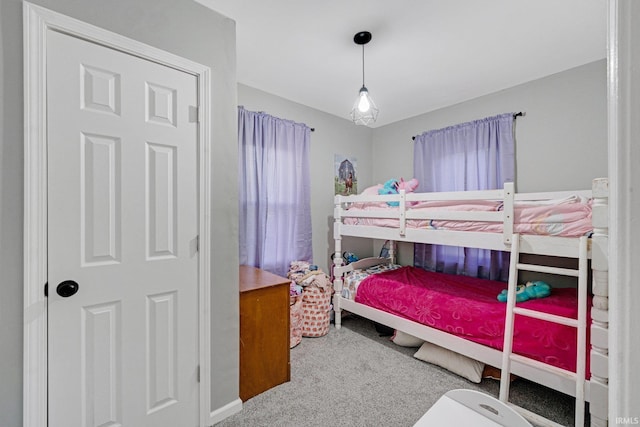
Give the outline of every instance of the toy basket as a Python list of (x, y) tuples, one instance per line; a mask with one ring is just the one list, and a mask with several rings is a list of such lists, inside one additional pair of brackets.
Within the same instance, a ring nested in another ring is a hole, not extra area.
[(325, 335), (329, 332), (330, 318), (331, 288), (323, 288), (314, 285), (310, 285), (305, 287), (302, 293), (302, 336), (307, 337), (320, 337)]
[(290, 348), (294, 348), (296, 346), (301, 342), (302, 338), (303, 313), (302, 300), (302, 295), (296, 296), (290, 296)]

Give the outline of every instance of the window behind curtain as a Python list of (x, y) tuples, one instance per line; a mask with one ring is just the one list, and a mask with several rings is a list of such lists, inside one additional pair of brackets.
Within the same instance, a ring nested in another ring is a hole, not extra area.
[(285, 277), (292, 260), (312, 261), (312, 230), (311, 225), (309, 159), (310, 143), (310, 128), (303, 124), (277, 118), (261, 112), (252, 112), (238, 106), (239, 172), (239, 235), (240, 263), (261, 268)]
[[(417, 191), (426, 192), (487, 190), (503, 188), (504, 182), (515, 181), (515, 162), (513, 129), (514, 115), (509, 113), (470, 122), (464, 123), (441, 129), (429, 131), (417, 136), (414, 142), (414, 176), (420, 181)], [(433, 245), (415, 244), (414, 249), (414, 264), (419, 267), (436, 271), (502, 280), (506, 280), (508, 272), (508, 254), (480, 249)]]

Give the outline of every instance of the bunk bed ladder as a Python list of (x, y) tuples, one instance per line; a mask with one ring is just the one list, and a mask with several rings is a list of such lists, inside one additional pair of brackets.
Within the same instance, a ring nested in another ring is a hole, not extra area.
[[(588, 259), (588, 238), (584, 236), (579, 238), (577, 246), (578, 269), (571, 269), (520, 263), (520, 236), (514, 233), (512, 242), (505, 325), (499, 400), (508, 404), (511, 368), (511, 362), (514, 361), (541, 369), (557, 372), (562, 370), (562, 375), (567, 375), (575, 381), (575, 395), (576, 399), (575, 414), (575, 426), (584, 426), (585, 393), (587, 305)], [(576, 373), (563, 370), (513, 353), (514, 318), (516, 314), (574, 327), (577, 329), (577, 336)], [(568, 318), (536, 311), (516, 306), (516, 293), (518, 274), (520, 270), (578, 277), (578, 314), (577, 319)], [(524, 416), (537, 424), (548, 425), (559, 425), (531, 412), (510, 404)]]

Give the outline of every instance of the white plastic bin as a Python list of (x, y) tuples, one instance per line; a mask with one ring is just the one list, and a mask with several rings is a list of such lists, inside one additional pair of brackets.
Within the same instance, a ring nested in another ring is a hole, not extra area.
[(493, 397), (477, 391), (472, 390), (457, 389), (448, 392), (439, 399), (417, 422), (413, 427), (448, 427), (454, 425), (480, 427), (493, 427), (497, 426), (516, 427), (533, 427), (530, 423), (511, 407)]

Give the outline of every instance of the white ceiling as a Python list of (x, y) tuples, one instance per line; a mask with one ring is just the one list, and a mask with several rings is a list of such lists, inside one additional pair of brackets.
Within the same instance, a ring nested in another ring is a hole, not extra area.
[(606, 30), (607, 12), (605, 0), (273, 0), (195, 0), (237, 21), (237, 74), (238, 82), (346, 119), (362, 84), (362, 48), (353, 42), (354, 33), (365, 30), (373, 33), (372, 41), (365, 46), (365, 84), (381, 112), (373, 128), (504, 89), (606, 57)]

